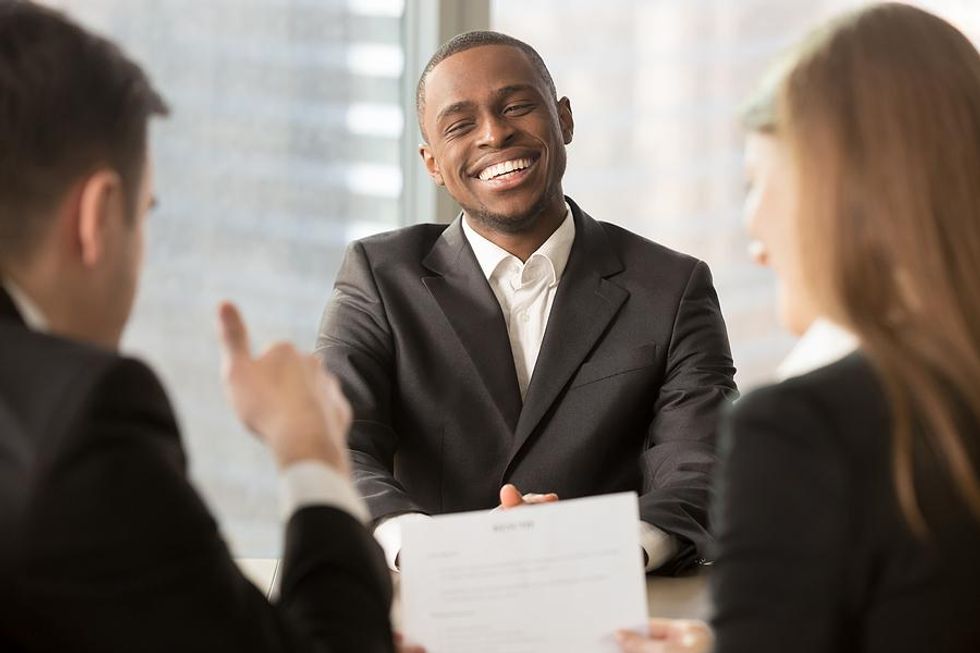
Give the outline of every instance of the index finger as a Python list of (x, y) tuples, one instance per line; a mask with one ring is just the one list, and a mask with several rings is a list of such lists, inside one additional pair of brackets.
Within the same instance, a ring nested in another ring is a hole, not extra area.
[(236, 363), (251, 358), (249, 339), (247, 329), (237, 308), (232, 302), (224, 301), (219, 306), (218, 312), (219, 332), (221, 344), (222, 365), (226, 375)]

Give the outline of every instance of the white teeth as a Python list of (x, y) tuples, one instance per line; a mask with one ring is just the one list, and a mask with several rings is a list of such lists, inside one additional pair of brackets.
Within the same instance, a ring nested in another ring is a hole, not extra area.
[(523, 158), (500, 163), (489, 166), (482, 171), (479, 175), (479, 179), (483, 181), (487, 181), (516, 170), (522, 170), (528, 168), (532, 163), (531, 159)]

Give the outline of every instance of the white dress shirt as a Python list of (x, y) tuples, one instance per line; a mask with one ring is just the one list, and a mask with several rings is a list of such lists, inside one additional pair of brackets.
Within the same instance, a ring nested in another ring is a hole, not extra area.
[[(525, 398), (543, 340), (558, 285), (567, 263), (575, 236), (575, 224), (568, 204), (563, 222), (541, 246), (524, 262), (476, 232), (464, 216), (462, 223), (463, 232), (473, 251), (480, 267), (500, 305), (506, 324), (521, 396)], [(655, 569), (674, 556), (677, 549), (676, 539), (660, 529), (640, 521), (641, 544), (647, 556), (647, 570)], [(397, 570), (395, 563), (401, 547), (401, 526), (406, 520), (426, 518), (418, 513), (408, 513), (382, 521), (375, 530), (375, 535), (384, 550), (390, 567)]]
[[(371, 519), (366, 505), (349, 480), (331, 467), (319, 461), (307, 460), (290, 464), (279, 473), (279, 499), (280, 515), (285, 523), (297, 510), (310, 505), (321, 505), (333, 507), (347, 512), (366, 525)], [(26, 325), (32, 330), (44, 333), (49, 333), (48, 322), (38, 305), (12, 281), (4, 280), (1, 285), (10, 297)]]
[(857, 338), (847, 330), (824, 318), (817, 318), (807, 329), (790, 352), (777, 369), (776, 376), (780, 381), (804, 374), (837, 361), (854, 351), (858, 345)]

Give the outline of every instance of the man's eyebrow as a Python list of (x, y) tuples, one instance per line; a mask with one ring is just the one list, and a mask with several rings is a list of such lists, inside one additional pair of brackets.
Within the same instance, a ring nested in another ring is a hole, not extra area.
[[(436, 121), (439, 122), (451, 114), (460, 113), (470, 110), (476, 106), (474, 102), (470, 101), (461, 101), (452, 104), (444, 108), (437, 114)], [(498, 97), (504, 97), (519, 92), (533, 91), (537, 93), (537, 88), (531, 84), (512, 84), (500, 88), (493, 91), (493, 95)]]
[(437, 122), (442, 120), (447, 116), (456, 113), (460, 113), (472, 108), (475, 106), (473, 102), (467, 101), (461, 101), (452, 104), (442, 109), (438, 114), (436, 118)]
[(494, 91), (494, 95), (501, 97), (519, 92), (532, 91), (537, 91), (537, 89), (534, 85), (528, 84), (514, 84), (512, 85), (508, 85)]

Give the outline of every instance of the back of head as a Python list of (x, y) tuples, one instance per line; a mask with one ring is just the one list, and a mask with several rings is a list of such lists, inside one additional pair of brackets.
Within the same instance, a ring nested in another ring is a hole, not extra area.
[(942, 460), (969, 507), (980, 518), (980, 481), (975, 467), (980, 421), (980, 258), (980, 54), (964, 35), (939, 17), (906, 5), (886, 2), (847, 15), (813, 34), (783, 67), (773, 91), (774, 109), (770, 127), (789, 145), (795, 163), (801, 208), (797, 217), (803, 267), (816, 303), (830, 316), (856, 332), (889, 391), (895, 422), (894, 463), (899, 499), (914, 525), (922, 526), (912, 479), (914, 433), (921, 433), (926, 443)]
[(45, 217), (57, 204), (74, 180), (103, 165), (119, 173), (130, 204), (134, 204), (146, 147), (146, 125), (150, 115), (167, 113), (165, 105), (140, 68), (108, 41), (87, 32), (57, 12), (23, 0), (0, 0), (0, 265), (11, 258), (28, 257), (45, 227)]

